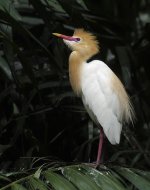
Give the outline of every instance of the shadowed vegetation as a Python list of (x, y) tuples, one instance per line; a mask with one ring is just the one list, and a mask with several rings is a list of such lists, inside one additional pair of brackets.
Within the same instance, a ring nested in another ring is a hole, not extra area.
[[(150, 74), (149, 58), (150, 38), (150, 2), (143, 0), (126, 1), (94, 0), (72, 0), (68, 1), (64, 0), (0, 0), (0, 106), (1, 110), (0, 119), (0, 166), (2, 183), (0, 182), (1, 187), (17, 179), (22, 179), (19, 184), (14, 183), (12, 189), (23, 188), (31, 189), (27, 185), (23, 186), (26, 180), (24, 177), (29, 176), (31, 184), (36, 189), (37, 183), (43, 184), (41, 189), (47, 189), (47, 185), (45, 182), (47, 176), (53, 189), (60, 189), (50, 179), (57, 178), (58, 185), (62, 178), (65, 184), (64, 189), (81, 189), (83, 188), (77, 186), (78, 182), (73, 180), (75, 175), (79, 181), (81, 175), (83, 180), (94, 179), (93, 175), (98, 176), (102, 174), (98, 172), (104, 172), (103, 178), (108, 182), (105, 172), (109, 170), (111, 181), (117, 180), (120, 189), (125, 189), (125, 187), (132, 189), (149, 189), (149, 172), (143, 172), (150, 169), (150, 141), (149, 137), (150, 131), (150, 90), (149, 86)], [(76, 97), (72, 91), (68, 78), (68, 57), (70, 52), (63, 43), (61, 39), (56, 39), (51, 32), (57, 32), (69, 35), (73, 34), (74, 28), (83, 28), (95, 34), (100, 44), (101, 51), (98, 57), (109, 65), (109, 66), (121, 80), (125, 86), (130, 96), (134, 106), (137, 118), (134, 126), (124, 126), (120, 145), (114, 146), (105, 139), (103, 159), (104, 165), (98, 170), (80, 165), (78, 166), (65, 166), (72, 162), (94, 162), (96, 158), (99, 133), (98, 129), (94, 127), (79, 98)], [(93, 189), (101, 188), (106, 189), (96, 176)], [(63, 168), (46, 170), (52, 166), (56, 167), (61, 166)], [(36, 169), (45, 163), (41, 170)], [(69, 183), (70, 171), (72, 176)], [(37, 175), (34, 179), (32, 175)], [(136, 179), (131, 179), (133, 175)], [(37, 179), (42, 181), (37, 182)]]

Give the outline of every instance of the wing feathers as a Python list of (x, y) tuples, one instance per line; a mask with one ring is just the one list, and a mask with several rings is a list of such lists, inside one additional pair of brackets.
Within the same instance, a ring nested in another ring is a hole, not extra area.
[[(81, 80), (82, 96), (83, 102), (89, 114), (96, 123), (100, 123), (103, 128), (104, 132), (108, 139), (112, 144), (118, 144), (120, 141), (120, 136), (122, 128), (122, 121), (123, 119), (127, 121), (131, 119), (129, 117), (131, 110), (130, 103), (127, 95), (123, 87), (123, 86), (116, 90), (116, 88), (115, 87), (111, 88), (111, 78), (113, 77), (114, 73), (110, 70), (108, 66), (103, 63), (103, 62), (95, 60), (88, 64), (83, 64), (83, 66), (81, 76)], [(128, 98), (123, 98), (127, 101), (125, 102), (121, 102), (121, 100), (118, 95), (117, 91), (118, 90), (122, 90), (122, 87), (123, 89), (123, 97), (127, 97)], [(119, 81), (119, 85), (122, 85), (121, 82)], [(121, 105), (125, 103), (125, 106)], [(116, 80), (120, 80), (115, 76), (117, 78)]]

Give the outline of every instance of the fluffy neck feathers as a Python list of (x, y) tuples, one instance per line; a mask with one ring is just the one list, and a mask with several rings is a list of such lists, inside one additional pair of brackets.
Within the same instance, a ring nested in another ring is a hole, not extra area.
[(73, 90), (76, 94), (77, 95), (79, 96), (81, 90), (80, 83), (80, 73), (81, 67), (83, 62), (78, 52), (74, 51), (73, 51), (70, 56), (69, 59), (69, 77), (71, 85)]
[(70, 81), (72, 88), (76, 94), (77, 95), (79, 96), (81, 91), (80, 81), (80, 77), (81, 73), (80, 72), (82, 68), (81, 68), (83, 63), (84, 64), (85, 64), (87, 60), (95, 54), (97, 53), (96, 51), (93, 55), (93, 53), (90, 54), (92, 55), (82, 54), (81, 53), (77, 51), (73, 51), (70, 56), (69, 59), (69, 75)]
[(72, 87), (74, 91), (77, 95), (80, 95), (81, 90), (80, 81), (80, 73), (82, 64), (84, 63), (90, 58), (94, 55), (98, 53), (99, 51), (98, 41), (96, 39), (91, 33), (87, 32), (82, 29), (76, 29), (73, 36), (75, 36), (81, 38), (81, 42), (73, 44), (71, 48), (73, 52), (71, 54), (69, 58), (69, 72), (70, 82)]

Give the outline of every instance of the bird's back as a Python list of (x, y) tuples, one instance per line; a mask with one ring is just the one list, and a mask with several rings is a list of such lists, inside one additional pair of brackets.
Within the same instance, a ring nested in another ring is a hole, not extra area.
[(88, 63), (83, 63), (82, 66), (80, 75), (81, 77), (81, 83), (82, 99), (85, 106), (88, 112), (91, 117), (97, 124), (100, 123), (100, 124), (103, 128), (104, 132), (108, 139), (112, 144), (118, 144), (120, 141), (120, 136), (122, 128), (122, 124), (123, 122), (127, 122), (132, 121), (132, 117), (133, 113), (129, 98), (122, 84), (118, 78), (104, 62), (97, 60), (95, 60), (91, 62), (87, 64)]

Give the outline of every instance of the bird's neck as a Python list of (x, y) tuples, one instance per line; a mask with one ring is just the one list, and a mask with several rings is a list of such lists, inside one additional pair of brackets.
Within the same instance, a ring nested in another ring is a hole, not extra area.
[(95, 47), (94, 45), (94, 47), (81, 49), (80, 51), (73, 51), (70, 56), (69, 59), (69, 75), (70, 81), (72, 88), (76, 94), (76, 95), (80, 96), (81, 90), (81, 75), (82, 65), (90, 58), (97, 53), (98, 53), (99, 50), (97, 46)]
[(82, 67), (81, 69), (83, 62), (84, 64), (84, 60), (81, 56), (80, 53), (76, 52), (78, 51), (73, 51), (70, 56), (69, 59), (69, 75), (70, 81), (72, 88), (76, 95), (80, 96), (81, 90), (81, 85), (80, 76), (81, 71)]

